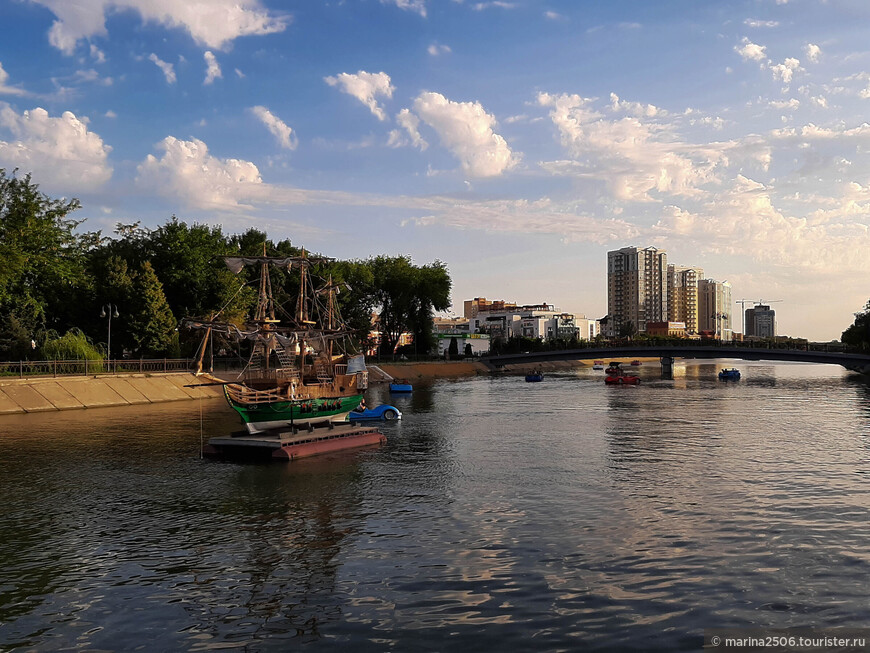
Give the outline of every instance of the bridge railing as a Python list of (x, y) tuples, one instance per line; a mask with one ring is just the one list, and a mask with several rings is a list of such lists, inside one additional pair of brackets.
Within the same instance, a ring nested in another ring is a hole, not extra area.
[(597, 350), (626, 348), (643, 349), (641, 348), (659, 349), (671, 347), (688, 348), (717, 347), (717, 348), (782, 350), (864, 354), (870, 353), (870, 349), (853, 347), (838, 343), (818, 343), (798, 341), (726, 341), (710, 339), (700, 340), (680, 339), (638, 340), (621, 339), (602, 342), (582, 341), (567, 347), (544, 347), (518, 350), (512, 347), (498, 353), (491, 352), (482, 356), (496, 356), (514, 354), (545, 353), (570, 349), (592, 349)]

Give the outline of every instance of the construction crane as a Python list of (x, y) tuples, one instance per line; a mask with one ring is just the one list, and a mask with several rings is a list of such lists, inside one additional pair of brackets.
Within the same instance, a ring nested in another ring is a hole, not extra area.
[(758, 306), (762, 305), (766, 305), (770, 303), (778, 303), (784, 300), (761, 300), (741, 299), (734, 302), (741, 305), (741, 311), (743, 318), (743, 335), (746, 336), (745, 305), (747, 303), (752, 303)]

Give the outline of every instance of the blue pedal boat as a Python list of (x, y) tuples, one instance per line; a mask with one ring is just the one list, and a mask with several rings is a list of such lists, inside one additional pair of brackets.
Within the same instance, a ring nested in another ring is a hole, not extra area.
[(387, 421), (398, 420), (402, 418), (402, 412), (397, 408), (390, 405), (380, 405), (373, 408), (360, 411), (351, 411), (346, 419), (350, 422), (357, 421), (366, 421), (385, 420)]

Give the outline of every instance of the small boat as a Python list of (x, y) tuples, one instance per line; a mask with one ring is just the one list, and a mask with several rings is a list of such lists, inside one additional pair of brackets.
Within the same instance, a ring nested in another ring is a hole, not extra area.
[(347, 418), (349, 422), (360, 421), (383, 420), (391, 421), (402, 419), (402, 412), (396, 407), (389, 405), (380, 405), (373, 408), (369, 409), (351, 411)]
[(593, 365), (592, 368), (594, 370), (604, 370), (604, 361), (595, 360)]
[(525, 382), (539, 382), (543, 381), (544, 376), (542, 372), (533, 372), (525, 375)]
[(726, 368), (721, 370), (718, 375), (719, 379), (724, 380), (739, 380), (741, 377), (740, 371), (735, 368), (730, 369)]
[(399, 393), (407, 393), (412, 392), (413, 388), (411, 383), (407, 380), (403, 379), (394, 379), (389, 385), (390, 392)]
[(610, 363), (607, 369), (605, 370), (607, 375), (617, 375), (622, 373), (621, 366), (621, 362), (615, 361)]
[(640, 360), (634, 360), (632, 361), (631, 361), (630, 365), (635, 366), (641, 366), (642, 364)]
[(605, 378), (605, 383), (612, 385), (637, 385), (640, 383), (640, 379), (637, 375), (624, 373), (620, 371), (618, 374), (609, 374)]

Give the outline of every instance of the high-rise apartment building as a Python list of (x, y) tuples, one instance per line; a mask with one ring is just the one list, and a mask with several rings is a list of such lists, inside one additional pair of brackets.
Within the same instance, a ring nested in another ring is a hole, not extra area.
[(681, 322), (685, 324), (685, 332), (690, 335), (699, 332), (698, 319), (698, 281), (704, 277), (702, 268), (680, 266), (671, 264), (666, 267), (668, 271), (667, 278), (668, 286), (667, 290), (668, 322)]
[(608, 321), (605, 334), (611, 337), (620, 335), (629, 323), (639, 332), (645, 332), (647, 322), (667, 322), (668, 309), (667, 255), (665, 251), (652, 247), (643, 248), (628, 247), (608, 252)]
[(728, 281), (720, 282), (710, 279), (701, 279), (698, 283), (698, 321), (699, 331), (705, 331), (712, 332), (717, 339), (732, 340), (732, 298), (731, 285)]
[(746, 336), (753, 336), (765, 338), (775, 338), (777, 334), (776, 328), (775, 311), (768, 305), (759, 304), (745, 311), (746, 329)]

